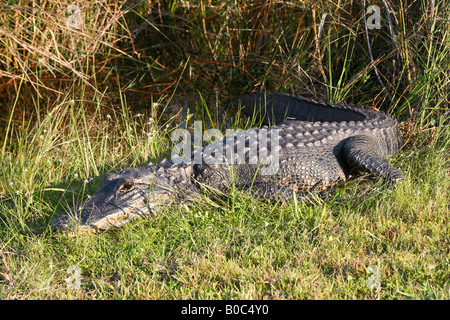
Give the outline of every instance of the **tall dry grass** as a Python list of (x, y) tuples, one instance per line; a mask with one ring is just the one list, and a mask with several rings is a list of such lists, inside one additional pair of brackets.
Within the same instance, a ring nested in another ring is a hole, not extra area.
[[(9, 1), (0, 5), (0, 98), (5, 115), (1, 118), (7, 122), (13, 106), (17, 106), (15, 117), (21, 118), (20, 110), (46, 105), (48, 100), (61, 102), (71, 90), (79, 90), (78, 94), (90, 100), (90, 93), (114, 95), (120, 89), (133, 98), (138, 95), (148, 101), (151, 95), (172, 94), (177, 90), (186, 95), (198, 92), (222, 96), (238, 94), (244, 91), (275, 90), (312, 96), (334, 102), (343, 101), (372, 106), (391, 112), (402, 119), (408, 118), (420, 120), (419, 126), (448, 110), (449, 71), (450, 67), (448, 17), (450, 13), (447, 1), (336, 1), (283, 1), (279, 0), (227, 1), (198, 0), (194, 1), (175, 0), (97, 1), (90, 0), (68, 1)], [(364, 16), (370, 4), (377, 4), (381, 11), (381, 28), (369, 30)], [(123, 84), (120, 88), (111, 83), (111, 74), (117, 73)], [(81, 82), (88, 88), (80, 90)]]
[(117, 43), (128, 36), (120, 33), (120, 26), (126, 23), (124, 17), (126, 13), (119, 2), (103, 1), (53, 1), (10, 1), (0, 4), (0, 24), (1, 64), (0, 75), (3, 81), (7, 78), (13, 81), (23, 78), (36, 88), (41, 87), (52, 89), (45, 84), (46, 78), (40, 79), (39, 74), (50, 74), (56, 77), (70, 77), (74, 75), (87, 81), (89, 74), (85, 69), (86, 59), (95, 62), (95, 55), (114, 51), (120, 54), (129, 55), (118, 48)]

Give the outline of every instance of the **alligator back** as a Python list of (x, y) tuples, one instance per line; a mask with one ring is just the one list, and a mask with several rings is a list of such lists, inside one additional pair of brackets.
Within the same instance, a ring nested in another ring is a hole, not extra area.
[[(266, 124), (275, 124), (258, 129), (251, 129), (235, 135), (235, 142), (230, 147), (229, 137), (207, 147), (202, 151), (209, 156), (211, 152), (205, 152), (206, 148), (222, 147), (217, 150), (237, 150), (240, 143), (245, 150), (245, 156), (238, 162), (223, 161), (219, 163), (212, 161), (196, 165), (194, 169), (197, 180), (222, 190), (227, 190), (230, 184), (237, 184), (244, 188), (252, 187), (257, 189), (265, 196), (288, 191), (324, 190), (345, 179), (351, 169), (355, 167), (377, 174), (390, 181), (396, 181), (402, 176), (399, 170), (384, 160), (396, 154), (401, 146), (401, 139), (396, 120), (385, 114), (374, 110), (351, 105), (332, 105), (283, 94), (273, 93), (269, 94), (253, 93), (237, 99), (245, 114), (252, 116)], [(258, 136), (264, 129), (267, 140), (263, 146), (259, 140), (253, 140), (248, 137)], [(264, 174), (262, 169), (276, 165), (272, 174)], [(259, 162), (251, 161), (255, 154), (259, 157)], [(266, 155), (261, 157), (261, 150)], [(277, 142), (272, 138), (277, 136)]]
[[(284, 121), (289, 120), (303, 121), (296, 124), (305, 127), (305, 132), (311, 132), (321, 129), (323, 134), (320, 136), (316, 134), (315, 138), (307, 139), (304, 141), (317, 142), (318, 138), (323, 138), (335, 134), (335, 129), (350, 133), (363, 131), (378, 136), (378, 140), (383, 140), (387, 143), (384, 157), (391, 157), (397, 154), (401, 146), (402, 138), (398, 126), (397, 120), (386, 114), (369, 108), (364, 108), (359, 106), (340, 104), (334, 105), (305, 98), (298, 96), (276, 93), (251, 93), (235, 99), (242, 108), (242, 112), (247, 115), (253, 117), (258, 121), (266, 125), (277, 125)], [(344, 137), (345, 135), (339, 132), (338, 137)], [(294, 126), (295, 122), (290, 124)]]

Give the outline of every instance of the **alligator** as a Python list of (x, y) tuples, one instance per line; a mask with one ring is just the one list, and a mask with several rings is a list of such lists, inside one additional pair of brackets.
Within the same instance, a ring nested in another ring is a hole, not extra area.
[(107, 174), (99, 191), (86, 201), (54, 219), (50, 225), (55, 229), (64, 229), (76, 226), (82, 229), (100, 230), (120, 226), (139, 217), (147, 217), (157, 214), (163, 207), (182, 201), (188, 201), (212, 190), (225, 193), (234, 185), (257, 199), (280, 200), (302, 199), (312, 192), (325, 192), (346, 179), (354, 169), (366, 171), (377, 175), (390, 184), (402, 179), (401, 171), (387, 162), (387, 159), (397, 154), (401, 146), (402, 138), (395, 119), (388, 115), (370, 108), (341, 103), (334, 105), (301, 97), (278, 93), (251, 93), (232, 100), (239, 104), (244, 114), (254, 117), (262, 126), (229, 135), (193, 152), (189, 161), (164, 160), (157, 164), (151, 163), (147, 166), (126, 169), (114, 174)]

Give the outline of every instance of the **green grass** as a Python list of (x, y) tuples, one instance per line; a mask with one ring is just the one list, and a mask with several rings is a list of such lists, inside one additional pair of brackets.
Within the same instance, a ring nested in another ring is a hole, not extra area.
[[(394, 161), (406, 174), (406, 179), (392, 192), (380, 191), (382, 186), (376, 179), (365, 176), (343, 188), (348, 199), (336, 198), (326, 202), (312, 198), (310, 202), (272, 204), (256, 201), (236, 190), (226, 199), (209, 201), (192, 206), (174, 205), (165, 209), (158, 217), (134, 222), (120, 229), (92, 234), (77, 233), (71, 234), (52, 232), (49, 227), (50, 220), (95, 191), (101, 184), (101, 175), (131, 165), (140, 165), (148, 156), (160, 154), (152, 148), (161, 138), (148, 139), (150, 130), (140, 117), (125, 115), (121, 125), (118, 112), (110, 114), (111, 119), (97, 112), (87, 117), (82, 108), (69, 104), (57, 108), (43, 119), (41, 124), (28, 129), (20, 128), (22, 135), (15, 149), (2, 158), (1, 168), (0, 239), (0, 291), (2, 298), (27, 299), (61, 298), (104, 299), (115, 298), (136, 299), (342, 299), (446, 299), (450, 298), (449, 275), (449, 213), (450, 195), (449, 125), (418, 135)], [(74, 275), (68, 271), (69, 266), (77, 266), (81, 272), (81, 289), (68, 289), (65, 279)], [(368, 288), (367, 281), (373, 274), (367, 272), (370, 266), (378, 266), (381, 286), (379, 290)], [(361, 199), (358, 194), (365, 189), (373, 189), (373, 194)], [(57, 130), (65, 120), (67, 127), (64, 134)], [(113, 132), (108, 131), (111, 121), (116, 121)]]
[[(80, 2), (87, 25), (85, 30), (68, 30), (63, 20), (55, 20), (66, 5), (55, 1), (32, 3), (43, 10), (31, 10), (20, 1), (0, 5), (0, 103), (1, 114), (0, 165), (0, 299), (450, 299), (450, 291), (450, 150), (448, 104), (450, 53), (448, 29), (443, 21), (448, 15), (448, 1), (437, 1), (433, 12), (425, 0), (399, 4), (390, 0), (392, 26), (383, 13), (383, 29), (370, 32), (370, 46), (375, 61), (370, 60), (358, 1), (344, 4), (319, 1), (289, 2), (247, 2), (235, 7), (232, 2), (200, 1), (192, 8), (178, 1), (161, 1), (160, 12), (147, 0), (130, 9), (118, 2), (105, 9), (88, 1)], [(170, 155), (169, 139), (171, 131), (182, 126), (192, 129), (194, 120), (201, 120), (204, 128), (252, 127), (252, 122), (233, 110), (226, 111), (210, 97), (221, 99), (237, 91), (262, 89), (308, 94), (334, 102), (343, 101), (378, 107), (395, 115), (402, 123), (408, 144), (392, 162), (405, 173), (405, 180), (389, 193), (378, 179), (367, 175), (349, 180), (334, 198), (324, 201), (313, 196), (308, 202), (272, 203), (257, 201), (235, 189), (224, 199), (208, 199), (190, 206), (175, 203), (153, 218), (133, 222), (120, 229), (96, 233), (55, 233), (48, 227), (51, 220), (97, 191), (105, 174), (130, 166), (140, 166)], [(78, 269), (81, 281), (79, 289), (70, 288)], [(189, 96), (188, 110), (173, 105)], [(17, 21), (37, 21), (34, 25)], [(380, 280), (380, 288), (370, 286)]]

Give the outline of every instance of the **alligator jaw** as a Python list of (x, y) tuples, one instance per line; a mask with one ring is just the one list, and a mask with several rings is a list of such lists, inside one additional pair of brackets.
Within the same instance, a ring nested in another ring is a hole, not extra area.
[(122, 210), (112, 213), (104, 212), (94, 208), (82, 206), (73, 208), (62, 215), (55, 218), (51, 223), (51, 227), (56, 230), (65, 230), (78, 229), (88, 231), (101, 230), (108, 229), (112, 227), (119, 227), (123, 225), (127, 222), (137, 218), (137, 215), (131, 210)]
[(64, 229), (101, 230), (113, 227), (119, 227), (130, 221), (140, 217), (145, 217), (156, 212), (163, 205), (170, 203), (174, 194), (173, 190), (167, 186), (163, 179), (159, 179), (153, 166), (148, 166), (139, 169), (135, 168), (130, 168), (122, 171), (116, 174), (110, 174), (106, 175), (104, 185), (100, 188), (98, 192), (80, 206), (77, 206), (60, 216), (56, 217), (51, 224), (52, 228), (58, 230)]
[(149, 186), (142, 186), (145, 188), (137, 187), (130, 191), (126, 195), (122, 194), (120, 201), (116, 201), (118, 197), (112, 197), (103, 191), (104, 187), (90, 199), (80, 206), (75, 207), (62, 215), (55, 218), (51, 223), (51, 227), (56, 230), (78, 228), (82, 230), (104, 230), (113, 227), (119, 227), (137, 218), (143, 218), (155, 213), (162, 205), (170, 202), (172, 197), (172, 192), (161, 188), (154, 188), (148, 193)]

